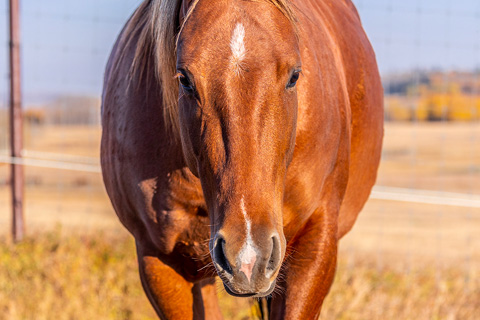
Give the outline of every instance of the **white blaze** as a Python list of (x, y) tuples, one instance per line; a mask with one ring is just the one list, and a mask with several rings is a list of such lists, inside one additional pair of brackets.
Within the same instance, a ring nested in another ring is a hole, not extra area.
[(233, 32), (232, 39), (231, 37), (230, 45), (232, 53), (231, 62), (236, 74), (240, 73), (242, 61), (244, 60), (246, 53), (245, 45), (244, 41), (245, 35), (245, 30), (243, 24), (237, 23)]
[(254, 247), (253, 242), (251, 235), (251, 222), (247, 215), (243, 196), (242, 195), (241, 204), (241, 210), (244, 216), (246, 223), (246, 231), (247, 235), (246, 237), (246, 241), (241, 250), (239, 256), (241, 265), (240, 269), (246, 276), (249, 282), (252, 274), (253, 267), (254, 267), (257, 255)]

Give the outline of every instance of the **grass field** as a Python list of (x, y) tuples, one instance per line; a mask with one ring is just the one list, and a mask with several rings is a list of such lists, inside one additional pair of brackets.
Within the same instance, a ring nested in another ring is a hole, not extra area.
[[(105, 194), (99, 174), (30, 167), (26, 168), (26, 218), (29, 237), (24, 243), (14, 246), (8, 241), (10, 218), (7, 165), (0, 166), (0, 319), (152, 319), (154, 314), (141, 289), (136, 268), (133, 241), (119, 224)], [(321, 319), (480, 319), (480, 209), (369, 200), (354, 229), (341, 241), (339, 266), (335, 283), (324, 307)], [(437, 123), (431, 124), (387, 123), (384, 154), (378, 180), (379, 185), (480, 194), (480, 123)], [(98, 157), (100, 129), (93, 127), (47, 127), (43, 128), (27, 128), (27, 150)], [(255, 319), (255, 310), (251, 301), (230, 298), (219, 288), (225, 319)]]
[[(155, 319), (155, 315), (142, 290), (138, 279), (133, 240), (123, 233), (115, 235), (101, 233), (73, 236), (59, 230), (35, 235), (19, 245), (6, 244), (0, 245), (0, 319)], [(354, 263), (348, 259), (340, 259), (335, 284), (324, 306), (322, 319), (477, 319), (480, 311), (480, 289), (471, 282), (468, 287), (463, 271), (453, 266), (442, 271), (441, 279), (435, 266), (431, 266), (407, 270), (398, 269), (398, 265), (386, 262), (380, 270), (375, 263), (375, 257), (363, 256)], [(255, 319), (258, 312), (252, 300), (236, 299), (225, 294), (219, 283), (218, 288), (223, 313), (226, 319)]]

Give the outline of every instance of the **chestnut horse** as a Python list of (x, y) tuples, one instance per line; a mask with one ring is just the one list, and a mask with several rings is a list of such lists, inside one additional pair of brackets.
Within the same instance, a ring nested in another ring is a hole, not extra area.
[(351, 0), (145, 0), (129, 20), (114, 46), (105, 74), (102, 114), (103, 131), (101, 157), (105, 186), (119, 219), (135, 238), (141, 282), (152, 305), (161, 319), (221, 319), (216, 295), (215, 276), (219, 276), (229, 294), (240, 297), (269, 297), (269, 318), (274, 319), (315, 319), (334, 279), (338, 240), (351, 229), (373, 186), (380, 157), (383, 132), (383, 94), (374, 54)]

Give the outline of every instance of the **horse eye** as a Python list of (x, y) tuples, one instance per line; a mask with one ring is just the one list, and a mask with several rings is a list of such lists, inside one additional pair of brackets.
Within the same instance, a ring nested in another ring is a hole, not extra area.
[(179, 76), (179, 80), (181, 85), (186, 92), (190, 93), (194, 92), (194, 89), (193, 85), (189, 79), (188, 76), (183, 73)]
[(292, 75), (287, 85), (287, 89), (289, 88), (293, 88), (296, 84), (299, 78), (300, 72), (301, 71), (295, 71)]

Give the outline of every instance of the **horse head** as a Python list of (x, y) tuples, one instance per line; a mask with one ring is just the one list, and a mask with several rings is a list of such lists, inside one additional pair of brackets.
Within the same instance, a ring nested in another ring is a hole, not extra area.
[(285, 254), (286, 242), (283, 232), (283, 202), (287, 169), (292, 159), (296, 136), (297, 104), (296, 84), (301, 71), (300, 55), (293, 18), (278, 1), (255, 2), (230, 0), (216, 1), (192, 1), (187, 10), (179, 10), (183, 23), (177, 39), (177, 52), (176, 69), (179, 83), (178, 112), (179, 133), (185, 161), (192, 172), (200, 179), (211, 222), (211, 255), (216, 269), (229, 293), (238, 296), (265, 296), (272, 292)]

